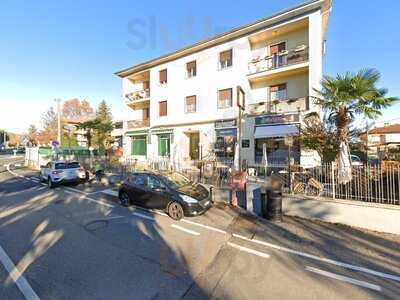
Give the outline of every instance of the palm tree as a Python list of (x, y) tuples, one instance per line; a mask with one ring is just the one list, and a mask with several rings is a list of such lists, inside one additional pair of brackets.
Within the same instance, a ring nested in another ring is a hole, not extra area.
[(326, 75), (321, 82), (322, 87), (321, 91), (315, 90), (319, 95), (316, 99), (316, 103), (321, 105), (322, 109), (326, 111), (330, 120), (335, 122), (337, 129), (337, 136), (339, 143), (344, 142), (348, 145), (349, 126), (357, 114), (367, 118), (372, 119), (376, 118), (382, 114), (381, 110), (388, 107), (399, 99), (395, 97), (386, 97), (387, 89), (379, 88), (376, 85), (380, 78), (380, 73), (374, 69), (364, 69), (355, 74), (348, 72), (343, 75), (338, 74), (335, 79)]

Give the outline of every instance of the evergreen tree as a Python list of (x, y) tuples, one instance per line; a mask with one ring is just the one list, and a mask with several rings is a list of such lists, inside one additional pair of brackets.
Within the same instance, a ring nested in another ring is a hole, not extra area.
[(111, 111), (105, 100), (102, 100), (100, 103), (96, 112), (96, 118), (100, 120), (101, 122), (106, 123), (112, 122), (112, 116)]

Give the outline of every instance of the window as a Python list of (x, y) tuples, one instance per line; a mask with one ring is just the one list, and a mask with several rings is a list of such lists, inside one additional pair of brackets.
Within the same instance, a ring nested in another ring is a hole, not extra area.
[(185, 113), (192, 113), (196, 112), (196, 97), (195, 95), (193, 96), (187, 96), (185, 99)]
[(219, 90), (218, 93), (218, 108), (227, 108), (232, 106), (232, 88), (228, 88), (228, 89)]
[(287, 55), (279, 55), (279, 53), (284, 52), (282, 51), (286, 50), (286, 44), (285, 42), (281, 42), (281, 43), (270, 45), (270, 54), (272, 57), (272, 68), (276, 68), (281, 66), (286, 65)]
[(162, 101), (160, 102), (159, 103), (159, 116), (167, 116), (167, 101)]
[(286, 48), (286, 43), (284, 42), (280, 42), (282, 43), (271, 45), (270, 46), (270, 55), (278, 54), (279, 53), (285, 50)]
[(169, 158), (170, 152), (170, 135), (168, 134), (158, 135), (158, 152), (159, 156), (163, 157), (168, 156)]
[(167, 82), (167, 69), (165, 69), (160, 71), (159, 72), (159, 80), (160, 84), (166, 84)]
[(156, 189), (165, 188), (167, 187), (158, 179), (152, 176), (148, 176), (148, 188), (152, 189)]
[(135, 174), (128, 177), (128, 180), (132, 183), (138, 186), (144, 187), (147, 186), (147, 179), (148, 179), (147, 175), (143, 174)]
[(282, 84), (278, 85), (270, 86), (270, 101), (282, 101), (287, 99), (287, 91), (286, 84)]
[(196, 65), (196, 61), (191, 61), (186, 64), (186, 78), (191, 78), (196, 76), (197, 69)]
[(132, 155), (138, 155), (145, 156), (147, 153), (147, 147), (146, 136), (134, 136), (136, 137), (132, 137)]
[(220, 52), (219, 57), (219, 68), (221, 69), (225, 69), (232, 66), (232, 49), (226, 51)]

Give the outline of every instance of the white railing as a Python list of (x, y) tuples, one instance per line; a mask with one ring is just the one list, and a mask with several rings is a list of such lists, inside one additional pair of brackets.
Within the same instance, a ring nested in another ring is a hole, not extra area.
[(278, 53), (271, 55), (263, 57), (259, 57), (255, 58), (250, 62), (248, 67), (249, 69), (249, 73), (252, 74), (265, 71), (272, 70), (304, 62), (308, 61), (309, 57), (308, 47), (304, 45), (301, 45), (293, 49), (285, 50)]

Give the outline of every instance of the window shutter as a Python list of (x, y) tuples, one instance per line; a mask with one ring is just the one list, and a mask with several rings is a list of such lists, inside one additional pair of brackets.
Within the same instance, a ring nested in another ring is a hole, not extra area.
[(283, 90), (286, 90), (286, 84), (282, 84), (278, 85), (270, 86), (270, 92), (275, 92)]
[(188, 62), (187, 65), (187, 70), (194, 69), (196, 68), (196, 61), (190, 61), (192, 62)]
[(167, 101), (162, 101), (160, 102), (159, 103), (159, 116), (167, 116)]
[(270, 53), (271, 55), (276, 54), (286, 49), (286, 43), (284, 42), (281, 43), (273, 45), (270, 46)]
[(138, 137), (134, 137), (132, 140), (132, 155), (146, 155), (147, 151), (146, 137), (145, 136), (142, 136)]
[(224, 51), (220, 53), (220, 61), (232, 60), (232, 49), (226, 51)]
[(232, 99), (232, 89), (223, 89), (225, 90), (220, 90), (219, 93), (219, 99), (222, 100), (227, 100), (228, 98), (228, 100)]
[(150, 87), (150, 82), (148, 81), (144, 81), (143, 84), (143, 90), (148, 90)]
[(160, 83), (166, 83), (167, 81), (167, 69), (165, 69), (160, 71), (159, 72), (159, 79)]
[(195, 112), (196, 110), (196, 96), (187, 96), (186, 98), (186, 102), (185, 111), (188, 112)]

